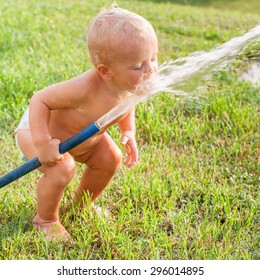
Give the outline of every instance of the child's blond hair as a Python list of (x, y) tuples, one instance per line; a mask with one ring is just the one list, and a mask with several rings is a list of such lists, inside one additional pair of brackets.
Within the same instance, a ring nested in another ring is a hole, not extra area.
[(118, 45), (123, 38), (129, 38), (132, 40), (136, 40), (148, 36), (152, 33), (155, 33), (153, 28), (151, 24), (143, 17), (127, 10), (118, 7), (114, 3), (111, 7), (105, 9), (94, 18), (90, 24), (88, 31), (87, 41), (88, 45), (89, 53), (93, 64), (96, 65), (99, 63), (105, 63), (109, 64), (111, 61), (111, 53)]

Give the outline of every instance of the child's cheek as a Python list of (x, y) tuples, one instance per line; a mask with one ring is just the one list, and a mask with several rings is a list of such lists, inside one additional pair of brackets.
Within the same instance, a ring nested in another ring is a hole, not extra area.
[(141, 80), (142, 82), (143, 76), (143, 75), (139, 73), (138, 73), (134, 75), (132, 81), (132, 83), (136, 85), (136, 84), (140, 83)]

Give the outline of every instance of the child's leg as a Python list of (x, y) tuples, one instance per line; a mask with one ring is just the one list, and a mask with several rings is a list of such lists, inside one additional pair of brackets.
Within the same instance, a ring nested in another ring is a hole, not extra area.
[(103, 190), (109, 183), (117, 171), (117, 170), (121, 168), (122, 160), (122, 154), (120, 150), (108, 134), (105, 133), (100, 141), (90, 152), (83, 156), (77, 159), (81, 162), (85, 162), (87, 167), (84, 172), (79, 186), (73, 199), (76, 203), (85, 193), (91, 196), (92, 203), (94, 202)]
[(59, 208), (63, 193), (65, 189), (73, 177), (75, 170), (75, 163), (73, 157), (68, 153), (64, 153), (64, 160), (57, 162), (54, 166), (50, 167), (45, 166), (38, 169), (44, 174), (39, 180), (37, 186), (37, 200), (38, 204), (37, 207), (37, 211), (38, 215), (42, 220), (51, 222), (59, 220)]
[[(64, 153), (64, 160), (59, 162), (53, 167), (45, 167), (42, 166), (38, 169), (44, 174), (39, 180), (37, 186), (37, 214), (33, 220), (36, 227), (41, 231), (45, 233), (47, 238), (50, 239), (53, 237), (57, 238), (68, 237), (68, 234), (64, 227), (59, 223), (59, 209), (60, 203), (64, 190), (67, 186), (73, 177), (75, 169), (75, 163), (73, 157), (68, 153)], [(17, 139), (20, 147), (25, 156), (29, 159), (35, 157), (37, 153), (32, 141), (30, 131), (28, 130), (19, 130), (17, 133)]]

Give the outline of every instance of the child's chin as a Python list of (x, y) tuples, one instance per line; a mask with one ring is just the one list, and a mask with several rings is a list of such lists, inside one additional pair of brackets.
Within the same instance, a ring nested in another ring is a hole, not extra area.
[(134, 92), (133, 90), (134, 95), (140, 96), (147, 95), (149, 92), (151, 88), (151, 84), (144, 82), (136, 86)]

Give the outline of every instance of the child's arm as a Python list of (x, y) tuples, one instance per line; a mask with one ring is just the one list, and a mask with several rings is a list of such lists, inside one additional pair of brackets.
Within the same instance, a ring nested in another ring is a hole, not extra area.
[(45, 165), (49, 166), (53, 166), (58, 161), (63, 159), (63, 155), (59, 154), (59, 147), (60, 141), (57, 139), (52, 139), (51, 135), (50, 135), (48, 126), (50, 118), (51, 110), (48, 105), (43, 102), (42, 97), (43, 92), (34, 95), (30, 102), (30, 116), (29, 114), (30, 128), (33, 142), (37, 150), (39, 160), (43, 166)]
[(138, 153), (137, 146), (135, 138), (136, 131), (135, 118), (135, 109), (133, 108), (125, 118), (121, 120), (118, 124), (120, 129), (122, 133), (122, 137), (121, 144), (125, 147), (127, 154), (127, 161), (126, 159), (125, 165), (129, 167), (133, 167), (137, 161), (138, 159)]
[(76, 106), (83, 102), (81, 95), (76, 93), (79, 93), (82, 87), (82, 86), (78, 79), (75, 78), (70, 80), (57, 84), (48, 87), (40, 91), (33, 95), (30, 102), (30, 116), (29, 114), (30, 128), (33, 142), (37, 150), (37, 155), (42, 165), (52, 166), (56, 164), (56, 162), (62, 160), (64, 156), (59, 153), (60, 139), (53, 139), (49, 132), (49, 122), (52, 109), (53, 110), (63, 108), (69, 108), (72, 106)]

